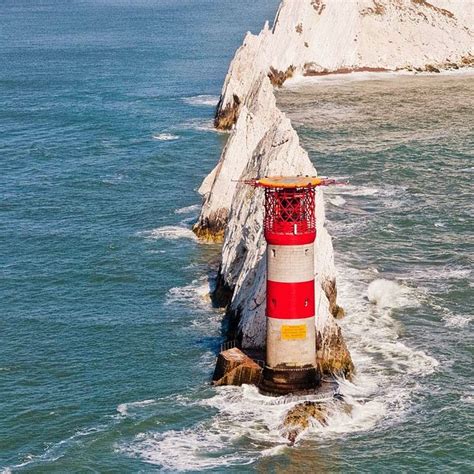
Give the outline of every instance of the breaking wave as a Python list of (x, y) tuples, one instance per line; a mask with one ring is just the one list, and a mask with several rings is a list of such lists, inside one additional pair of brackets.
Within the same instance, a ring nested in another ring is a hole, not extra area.
[[(365, 297), (369, 288), (356, 278), (356, 270), (346, 269), (347, 278), (340, 281), (342, 301), (348, 312), (346, 335), (358, 372), (353, 381), (339, 380), (339, 390), (346, 404), (344, 409), (330, 397), (326, 401), (328, 415), (326, 427), (315, 421), (297, 438), (297, 445), (302, 439), (315, 441), (327, 438), (337, 438), (344, 434), (373, 430), (383, 426), (401, 423), (413, 403), (413, 394), (423, 389), (416, 379), (435, 372), (438, 363), (433, 357), (420, 350), (413, 349), (401, 342), (398, 337), (400, 327), (391, 315), (392, 308), (416, 303), (415, 295), (405, 292), (403, 285), (385, 280), (375, 280), (382, 290), (382, 302), (389, 295), (390, 306), (369, 303)], [(286, 413), (297, 403), (303, 400), (318, 400), (318, 397), (269, 397), (261, 395), (255, 386), (245, 385), (241, 387), (218, 387), (210, 397), (186, 401), (187, 410), (200, 407), (211, 412), (204, 420), (182, 430), (170, 429), (162, 431), (151, 430), (142, 432), (128, 443), (123, 443), (117, 448), (120, 452), (172, 471), (183, 471), (209, 469), (251, 464), (264, 457), (279, 455), (286, 449), (289, 443), (282, 430), (282, 423)], [(170, 289), (168, 300), (192, 305), (207, 293), (209, 289), (203, 277), (186, 287)], [(212, 353), (205, 353), (201, 362), (206, 367), (212, 365)], [(221, 318), (209, 319), (204, 323), (210, 326), (219, 322)], [(238, 447), (246, 440), (244, 449)], [(139, 405), (132, 405), (134, 409), (140, 409)]]
[(443, 317), (443, 320), (446, 327), (459, 329), (467, 327), (471, 322), (473, 318), (470, 316), (456, 315), (448, 314)]
[(198, 96), (188, 97), (183, 99), (187, 104), (195, 106), (204, 106), (213, 107), (217, 106), (219, 100), (219, 96), (209, 95), (196, 95)]
[(209, 282), (205, 276), (200, 279), (194, 280), (191, 284), (180, 287), (173, 287), (168, 292), (166, 300), (166, 304), (192, 306), (196, 304), (210, 306), (210, 292), (211, 290)]
[(346, 202), (346, 201), (343, 197), (339, 196), (336, 195), (334, 198), (329, 199), (329, 202), (333, 205), (337, 207), (342, 207)]
[(125, 403), (119, 404), (117, 407), (117, 412), (121, 415), (125, 416), (129, 416), (131, 411), (135, 409), (140, 408), (151, 405), (157, 402), (153, 399), (148, 399), (150, 400), (145, 400), (141, 401)]
[(165, 226), (147, 231), (142, 231), (137, 235), (142, 236), (148, 239), (155, 239), (153, 240), (164, 239), (174, 240), (181, 239), (188, 239), (196, 241), (198, 240), (196, 236), (191, 229), (181, 226)]
[(412, 297), (412, 290), (394, 281), (383, 279), (378, 279), (370, 283), (367, 292), (368, 298), (370, 302), (377, 305), (382, 308), (396, 308), (406, 306), (418, 306), (419, 302)]
[(170, 133), (159, 133), (161, 134), (157, 134), (153, 135), (153, 139), (159, 141), (171, 141), (178, 140), (180, 137), (177, 135)]
[(193, 214), (197, 215), (200, 210), (201, 206), (199, 204), (195, 204), (193, 205), (192, 205), (180, 208), (175, 210), (174, 212), (177, 214)]
[(214, 126), (214, 121), (211, 119), (193, 119), (184, 123), (183, 126), (184, 129), (189, 129), (197, 131), (205, 132), (209, 132), (221, 134), (226, 134), (230, 133), (227, 131), (216, 129)]

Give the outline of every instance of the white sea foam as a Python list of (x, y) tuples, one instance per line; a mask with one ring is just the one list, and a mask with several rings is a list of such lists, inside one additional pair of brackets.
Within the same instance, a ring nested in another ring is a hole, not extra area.
[(147, 231), (141, 231), (138, 235), (142, 236), (148, 239), (167, 239), (172, 240), (183, 239), (198, 240), (196, 236), (191, 229), (181, 226), (164, 226), (158, 228)]
[(130, 410), (147, 406), (156, 403), (156, 400), (152, 399), (151, 399), (146, 400), (119, 404), (117, 407), (117, 412), (122, 415), (124, 416), (128, 416), (130, 414)]
[(458, 266), (448, 266), (440, 267), (436, 266), (429, 268), (425, 268), (414, 273), (414, 278), (422, 278), (430, 280), (449, 280), (466, 279), (470, 278), (472, 274), (472, 269)]
[[(346, 310), (347, 316), (342, 322), (345, 337), (358, 371), (353, 383), (347, 382), (341, 383), (341, 391), (347, 399), (353, 398), (360, 403), (354, 403), (353, 416), (357, 417), (361, 412), (367, 417), (362, 419), (367, 427), (371, 424), (375, 426), (380, 423), (398, 423), (412, 404), (413, 393), (422, 389), (419, 380), (437, 370), (439, 363), (434, 357), (418, 348), (413, 348), (405, 344), (399, 337), (403, 330), (402, 324), (392, 317), (393, 308), (420, 305), (416, 293), (411, 289), (397, 282), (381, 279), (375, 280), (367, 287), (363, 280), (370, 279), (374, 273), (373, 268), (362, 271), (345, 266), (338, 278), (338, 291), (340, 303)], [(370, 303), (363, 297), (367, 294), (374, 303)]]
[(296, 75), (286, 81), (282, 88), (286, 89), (295, 90), (301, 89), (307, 92), (312, 84), (323, 84), (331, 86), (348, 83), (349, 82), (392, 80), (402, 76), (440, 76), (444, 75), (448, 76), (469, 75), (474, 75), (474, 68), (468, 67), (456, 70), (443, 70), (439, 73), (402, 71), (388, 71), (374, 72), (356, 71), (349, 73), (336, 73), (320, 76), (308, 76)]
[(197, 214), (199, 211), (201, 207), (201, 205), (199, 204), (195, 204), (193, 205), (192, 205), (180, 208), (175, 210), (174, 212), (177, 214)]
[(372, 196), (380, 193), (380, 190), (376, 188), (363, 186), (347, 185), (336, 188), (340, 194), (345, 194), (355, 196)]
[(183, 99), (187, 104), (195, 106), (204, 106), (213, 107), (217, 106), (219, 100), (219, 96), (209, 95), (196, 95), (198, 96), (188, 97)]
[(193, 280), (191, 284), (180, 287), (173, 287), (168, 292), (166, 300), (166, 304), (183, 304), (192, 307), (196, 305), (196, 304), (209, 306), (210, 300), (210, 284), (206, 276), (196, 280)]
[(184, 123), (183, 126), (184, 129), (190, 129), (198, 131), (226, 134), (230, 132), (226, 131), (220, 130), (214, 127), (214, 123), (212, 119), (193, 119)]
[[(217, 389), (213, 397), (195, 402), (200, 406), (217, 410), (217, 414), (191, 428), (184, 430), (170, 430), (159, 433), (153, 431), (141, 433), (130, 443), (117, 447), (122, 452), (160, 466), (166, 470), (179, 471), (219, 468), (250, 463), (262, 458), (281, 454), (287, 447), (289, 443), (284, 434), (282, 423), (287, 412), (301, 400), (295, 397), (268, 397), (261, 395), (254, 386), (245, 385), (241, 387), (222, 387)], [(358, 386), (342, 380), (341, 387), (345, 398), (351, 407), (350, 411), (338, 408), (338, 402), (331, 400), (325, 403), (329, 412), (327, 427), (314, 420), (309, 428), (300, 434), (299, 438), (339, 437), (343, 433), (372, 429), (388, 411), (388, 407), (381, 396), (371, 399), (363, 399), (373, 395), (373, 386)], [(245, 449), (238, 448), (242, 440), (247, 440)], [(305, 400), (312, 399), (308, 395)]]
[(328, 200), (333, 205), (337, 207), (342, 207), (346, 202), (346, 200), (342, 197), (338, 195), (336, 195), (336, 196)]
[(413, 292), (408, 288), (403, 286), (397, 282), (384, 279), (378, 279), (370, 283), (367, 292), (368, 298), (370, 302), (384, 308), (395, 308), (407, 306), (418, 306), (419, 302), (413, 297)]
[(71, 436), (51, 445), (40, 455), (35, 455), (29, 454), (24, 457), (24, 461), (18, 464), (6, 468), (6, 472), (10, 472), (27, 467), (37, 466), (37, 470), (42, 471), (48, 470), (39, 468), (44, 463), (52, 463), (64, 457), (68, 449), (73, 445), (90, 436), (109, 430), (113, 424), (117, 424), (118, 420), (111, 417), (107, 423), (103, 423), (87, 428), (79, 430)]
[(472, 394), (465, 394), (460, 397), (460, 401), (464, 403), (470, 404), (474, 404), (474, 395)]
[(446, 327), (459, 329), (467, 327), (471, 322), (473, 318), (472, 317), (471, 315), (466, 316), (462, 315), (456, 315), (448, 314), (443, 317), (443, 320)]
[(239, 435), (233, 434), (225, 436), (218, 430), (206, 427), (178, 431), (172, 430), (162, 433), (144, 433), (136, 437), (133, 443), (123, 446), (119, 446), (117, 450), (122, 453), (135, 457), (139, 457), (146, 462), (158, 465), (163, 469), (175, 472), (183, 472), (217, 468), (222, 469), (235, 464), (242, 465), (251, 463), (253, 459), (239, 453), (218, 455), (222, 448)]
[(178, 140), (180, 137), (177, 135), (170, 133), (161, 133), (153, 135), (153, 139), (159, 141), (169, 141)]
[(296, 75), (286, 81), (282, 88), (286, 89), (295, 90), (301, 89), (305, 91), (313, 84), (325, 84), (329, 86), (332, 86), (349, 82), (376, 80), (392, 80), (397, 77), (402, 76), (415, 76), (413, 72), (404, 71), (390, 72), (368, 72), (356, 71), (349, 73), (336, 73), (318, 76), (308, 76)]
[[(412, 404), (413, 392), (421, 390), (418, 379), (432, 373), (438, 365), (436, 359), (420, 350), (411, 348), (399, 340), (400, 325), (390, 316), (391, 309), (384, 306), (371, 305), (364, 297), (367, 291), (365, 284), (360, 280), (360, 272), (349, 268), (344, 270), (345, 278), (341, 278), (339, 285), (343, 303), (348, 313), (345, 325), (347, 338), (358, 372), (353, 381), (339, 380), (340, 392), (351, 409), (345, 409), (337, 402), (330, 399), (325, 402), (328, 409), (327, 427), (315, 421), (298, 439), (338, 438), (345, 434), (376, 429), (378, 426), (402, 422), (407, 411)], [(118, 447), (119, 451), (157, 465), (166, 470), (179, 471), (220, 468), (251, 463), (263, 457), (279, 455), (287, 448), (288, 442), (283, 435), (282, 422), (287, 412), (301, 400), (311, 400), (311, 396), (301, 397), (268, 397), (261, 395), (254, 386), (245, 385), (241, 387), (219, 387), (211, 398), (195, 400), (191, 403), (214, 411), (207, 420), (185, 430), (151, 431), (142, 433), (129, 443)], [(191, 292), (190, 300), (194, 301), (202, 282), (198, 281), (185, 290)], [(207, 365), (212, 363), (208, 353), (202, 362)], [(375, 270), (367, 269), (363, 276), (373, 275)], [(183, 296), (182, 288), (173, 293)], [(246, 448), (241, 447), (244, 439)]]

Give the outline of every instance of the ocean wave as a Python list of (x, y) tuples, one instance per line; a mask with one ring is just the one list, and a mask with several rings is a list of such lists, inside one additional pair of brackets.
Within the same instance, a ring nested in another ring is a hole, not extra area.
[(193, 308), (196, 304), (210, 306), (210, 284), (206, 276), (201, 278), (193, 281), (191, 284), (180, 287), (174, 287), (169, 290), (167, 294), (166, 301), (166, 305), (177, 305), (175, 304), (186, 305)]
[(460, 401), (464, 403), (470, 404), (474, 404), (474, 396), (471, 392), (471, 394), (465, 394), (460, 397)]
[(472, 320), (473, 319), (471, 315), (468, 316), (458, 315), (447, 314), (442, 318), (445, 324), (445, 327), (461, 329), (462, 328), (464, 328), (470, 324)]
[(140, 408), (156, 403), (157, 400), (153, 399), (150, 399), (146, 400), (119, 404), (116, 409), (119, 414), (124, 416), (128, 416), (130, 414), (130, 410), (132, 410), (136, 408)]
[(219, 100), (219, 96), (209, 95), (198, 95), (196, 96), (188, 97), (183, 99), (187, 104), (195, 106), (206, 106), (213, 107), (217, 106)]
[(364, 186), (349, 185), (345, 185), (337, 188), (338, 193), (343, 194), (354, 196), (372, 196), (380, 193), (380, 189), (376, 188)]
[(370, 283), (367, 292), (368, 300), (372, 303), (384, 308), (396, 308), (408, 306), (419, 306), (419, 301), (414, 296), (412, 290), (394, 281), (383, 279), (377, 279)]
[(404, 327), (392, 316), (393, 308), (420, 306), (420, 294), (398, 282), (378, 278), (369, 284), (364, 282), (378, 273), (372, 269), (359, 270), (343, 264), (338, 280), (338, 292), (340, 303), (346, 310), (346, 318), (341, 322), (347, 343), (357, 370), (353, 382), (341, 382), (341, 391), (347, 399), (351, 397), (369, 407), (360, 407), (355, 403), (355, 416), (358, 410), (366, 410), (364, 421), (368, 427), (370, 419), (374, 427), (383, 422), (387, 424), (399, 423), (413, 404), (413, 395), (421, 389), (421, 379), (435, 372), (439, 366), (439, 362), (433, 356), (418, 348), (412, 348), (399, 339)]
[(175, 214), (196, 214), (200, 211), (201, 207), (201, 205), (199, 204), (195, 204), (193, 205), (187, 206), (174, 210)]
[(333, 205), (337, 207), (342, 207), (346, 202), (346, 201), (343, 197), (336, 195), (336, 196), (328, 200)]
[(216, 468), (223, 469), (228, 466), (249, 464), (254, 461), (243, 453), (223, 454), (219, 456), (224, 446), (239, 436), (236, 434), (224, 435), (218, 430), (205, 426), (196, 429), (180, 430), (172, 430), (162, 433), (145, 433), (138, 435), (132, 443), (117, 448), (120, 453), (139, 458), (146, 462), (159, 466), (163, 469), (178, 472), (192, 471)]
[[(219, 387), (212, 397), (194, 402), (199, 406), (218, 411), (215, 415), (193, 427), (181, 430), (169, 430), (159, 433), (152, 431), (141, 433), (131, 442), (118, 447), (121, 452), (172, 471), (186, 471), (190, 470), (219, 468), (252, 463), (264, 457), (279, 455), (290, 444), (284, 435), (285, 430), (282, 424), (287, 412), (303, 400), (319, 400), (318, 396), (294, 397), (270, 397), (262, 395), (255, 386), (245, 385), (241, 387)], [(347, 381), (341, 381), (341, 390), (350, 409), (339, 408), (339, 403), (331, 397), (324, 402), (328, 411), (327, 426), (315, 421), (300, 435), (299, 439), (337, 437), (341, 434), (372, 429), (388, 411), (388, 406), (380, 399), (360, 399), (372, 395), (374, 388), (370, 386), (357, 386)], [(242, 439), (251, 440), (243, 450), (239, 445)]]
[(286, 81), (282, 88), (292, 90), (297, 90), (301, 89), (307, 93), (312, 84), (322, 84), (330, 86), (345, 84), (349, 82), (358, 82), (388, 80), (392, 80), (402, 76), (414, 77), (417, 76), (469, 76), (474, 74), (474, 68), (469, 67), (456, 70), (443, 70), (439, 73), (424, 72), (398, 71), (382, 71), (378, 72), (372, 71), (355, 71), (347, 73), (333, 73), (321, 76), (308, 76), (296, 75)]
[(157, 134), (153, 135), (153, 139), (159, 141), (171, 141), (178, 140), (180, 137), (177, 135), (170, 133), (159, 133), (161, 134)]
[(466, 279), (470, 279), (472, 274), (472, 269), (461, 266), (456, 266), (447, 265), (443, 266), (435, 266), (423, 267), (423, 269), (416, 269), (409, 274), (410, 280), (421, 281), (437, 281)]
[[(3, 472), (7, 473), (28, 467), (31, 468), (35, 466), (52, 463), (62, 458), (66, 455), (68, 449), (77, 443), (83, 442), (83, 438), (88, 438), (97, 434), (110, 430), (112, 426), (116, 424), (118, 420), (113, 418), (109, 418), (108, 422), (103, 423), (76, 431), (73, 435), (49, 446), (42, 454), (37, 455), (27, 454), (24, 458), (23, 462), (7, 467)], [(43, 467), (40, 471), (47, 470)]]
[(182, 127), (185, 129), (189, 129), (197, 131), (208, 132), (223, 134), (228, 134), (229, 132), (227, 131), (216, 129), (214, 125), (214, 121), (211, 119), (193, 119), (184, 123)]
[(283, 86), (283, 89), (296, 90), (301, 89), (307, 92), (308, 88), (313, 84), (326, 84), (332, 86), (342, 84), (349, 82), (364, 81), (389, 79), (393, 79), (399, 76), (414, 76), (415, 73), (406, 71), (390, 72), (389, 71), (373, 72), (354, 71), (349, 73), (335, 73), (319, 76), (307, 76), (297, 75), (287, 80)]
[(174, 240), (183, 239), (187, 239), (196, 241), (198, 240), (195, 234), (189, 228), (181, 226), (164, 226), (158, 228), (146, 231), (139, 232), (138, 235), (150, 239), (156, 240), (163, 239)]

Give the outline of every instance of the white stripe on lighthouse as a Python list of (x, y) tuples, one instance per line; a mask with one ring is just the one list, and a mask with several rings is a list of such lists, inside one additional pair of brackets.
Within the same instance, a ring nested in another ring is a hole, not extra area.
[(267, 279), (270, 281), (285, 283), (293, 283), (306, 282), (314, 279), (314, 243), (304, 245), (268, 245), (267, 254)]
[(274, 368), (280, 366), (280, 367), (295, 368), (309, 365), (316, 366), (315, 318), (294, 319), (288, 320), (271, 318), (267, 317), (267, 333), (266, 362), (268, 366)]

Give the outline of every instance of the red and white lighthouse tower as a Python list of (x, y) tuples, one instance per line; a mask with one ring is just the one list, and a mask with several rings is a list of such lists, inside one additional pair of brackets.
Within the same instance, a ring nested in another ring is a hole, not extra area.
[(267, 287), (266, 310), (267, 321), (266, 358), (261, 387), (262, 391), (275, 394), (300, 393), (316, 388), (320, 383), (320, 375), (316, 365), (314, 244), (316, 237), (315, 200), (315, 187), (331, 184), (335, 181), (314, 177), (270, 177), (254, 180), (252, 185), (265, 188), (265, 206), (264, 233), (267, 244)]

